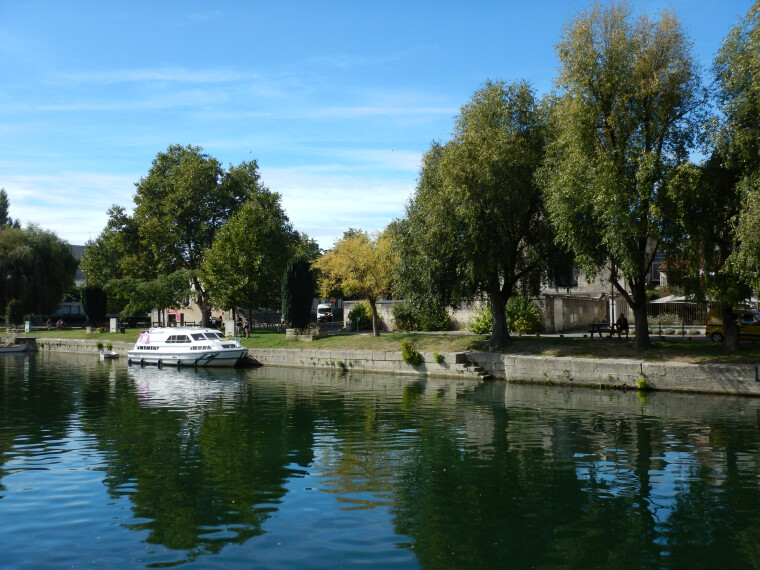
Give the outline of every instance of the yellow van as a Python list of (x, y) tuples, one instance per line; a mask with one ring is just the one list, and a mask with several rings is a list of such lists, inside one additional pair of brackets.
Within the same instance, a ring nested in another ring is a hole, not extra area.
[[(733, 312), (734, 321), (739, 325), (739, 340), (760, 340), (760, 312), (748, 309), (734, 309)], [(705, 334), (714, 342), (722, 342), (725, 337), (721, 313), (720, 311), (710, 309), (707, 314), (706, 329)]]

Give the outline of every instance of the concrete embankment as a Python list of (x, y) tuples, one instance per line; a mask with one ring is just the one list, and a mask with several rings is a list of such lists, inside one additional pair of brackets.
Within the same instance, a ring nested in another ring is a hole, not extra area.
[[(422, 353), (422, 362), (416, 366), (406, 363), (399, 352), (297, 349), (249, 349), (249, 356), (262, 365), (330, 369), (341, 369), (349, 371), (457, 377), (471, 380), (499, 379), (515, 382), (527, 382), (562, 385), (630, 389), (645, 388), (655, 390), (733, 394), (760, 396), (760, 366), (753, 364), (694, 364), (678, 362), (649, 362), (633, 359), (598, 359), (504, 354), (487, 352), (441, 353), (436, 361), (435, 353)], [(37, 339), (38, 350), (98, 353), (96, 341), (74, 339)], [(113, 342), (112, 350), (124, 355), (132, 345), (124, 342)]]

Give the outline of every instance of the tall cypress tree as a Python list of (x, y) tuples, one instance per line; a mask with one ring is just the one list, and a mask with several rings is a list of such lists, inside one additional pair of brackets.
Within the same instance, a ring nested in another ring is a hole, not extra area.
[(286, 325), (290, 328), (305, 328), (309, 324), (311, 317), (311, 310), (314, 293), (314, 289), (310, 263), (306, 255), (297, 255), (289, 261), (285, 270), (282, 283), (282, 308)]
[(82, 290), (81, 295), (82, 305), (89, 323), (94, 326), (105, 321), (106, 315), (107, 297), (106, 293), (101, 287), (95, 286), (85, 286)]

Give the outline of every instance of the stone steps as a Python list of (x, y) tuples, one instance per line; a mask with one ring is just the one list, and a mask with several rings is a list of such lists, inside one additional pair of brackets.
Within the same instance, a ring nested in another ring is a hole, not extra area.
[(469, 361), (461, 365), (468, 375), (476, 377), (479, 380), (488, 380), (492, 379), (492, 375), (487, 372), (483, 367), (475, 363)]

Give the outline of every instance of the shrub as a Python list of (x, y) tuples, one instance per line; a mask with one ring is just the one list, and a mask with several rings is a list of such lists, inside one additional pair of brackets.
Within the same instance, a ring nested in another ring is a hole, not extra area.
[(469, 330), (476, 334), (486, 334), (492, 331), (492, 316), (490, 306), (487, 304), (483, 304), (478, 308), (469, 324)]
[(434, 359), (436, 363), (441, 364), (443, 363), (445, 359), (443, 355), (435, 351), (433, 354)]
[(395, 326), (394, 324), (394, 329), (407, 331), (418, 330), (414, 312), (414, 308), (412, 304), (404, 300), (403, 302), (394, 304), (392, 310)]
[(445, 307), (435, 304), (415, 304), (409, 301), (405, 301), (394, 305), (392, 310), (396, 329), (411, 331), (430, 331), (449, 330), (451, 327), (451, 319), (449, 314)]
[(22, 300), (11, 300), (8, 304), (6, 310), (6, 323), (8, 327), (19, 324), (23, 321), (24, 309)]
[(682, 326), (682, 320), (680, 316), (676, 314), (668, 313), (663, 313), (657, 316), (648, 316), (648, 322), (649, 326), (663, 326), (667, 325), (672, 326)]
[(530, 298), (524, 295), (517, 295), (510, 298), (506, 305), (506, 317), (508, 329), (512, 332), (531, 334), (539, 331), (541, 323), (541, 316), (539, 308), (532, 302)]
[[(350, 327), (353, 331), (357, 329), (357, 323), (360, 330), (367, 330), (372, 328), (372, 314), (368, 302), (364, 301), (356, 304), (348, 314), (348, 319), (350, 322)], [(378, 328), (380, 324), (378, 323)]]
[(401, 345), (402, 359), (407, 363), (415, 366), (419, 365), (422, 361), (422, 357), (420, 353), (415, 349), (411, 345), (408, 339), (404, 339)]

